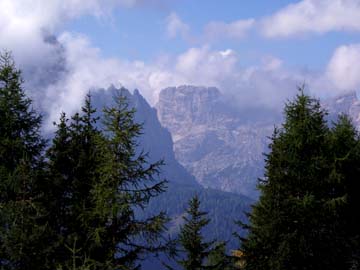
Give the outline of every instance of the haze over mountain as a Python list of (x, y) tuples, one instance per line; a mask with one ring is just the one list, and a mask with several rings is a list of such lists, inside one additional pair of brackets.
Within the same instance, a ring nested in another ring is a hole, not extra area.
[(238, 114), (236, 110), (231, 108), (217, 88), (209, 87), (180, 86), (165, 89), (161, 91), (157, 106), (159, 119), (163, 125), (169, 129), (173, 136), (175, 156), (179, 161), (203, 186), (245, 194), (249, 196), (255, 196), (255, 183), (258, 177), (262, 177), (263, 167), (263, 153), (266, 148), (267, 142), (266, 136), (270, 134), (273, 126), (262, 119), (255, 122), (248, 121)]
[(329, 121), (336, 120), (337, 116), (341, 114), (346, 114), (350, 116), (355, 126), (359, 129), (360, 129), (360, 102), (357, 96), (357, 95), (356, 91), (350, 91), (342, 94), (332, 99), (323, 102), (324, 108), (328, 110), (329, 114)]
[(197, 193), (202, 200), (202, 209), (209, 212), (209, 216), (213, 217), (211, 222), (204, 232), (206, 239), (223, 239), (229, 241), (229, 247), (235, 248), (238, 243), (232, 236), (233, 232), (242, 230), (233, 222), (236, 220), (246, 221), (245, 212), (250, 211), (250, 205), (254, 201), (243, 194), (237, 194), (214, 189), (205, 188), (198, 183), (193, 175), (192, 175), (179, 163), (174, 154), (172, 137), (169, 131), (164, 127), (160, 123), (157, 116), (156, 109), (151, 107), (137, 89), (132, 93), (124, 88), (119, 89), (113, 86), (106, 89), (94, 89), (91, 91), (94, 104), (97, 109), (99, 114), (104, 106), (111, 106), (114, 102), (114, 97), (120, 94), (126, 97), (129, 103), (129, 107), (136, 110), (135, 117), (135, 121), (143, 124), (143, 135), (139, 137), (139, 151), (145, 151), (148, 155), (148, 162), (155, 162), (164, 159), (165, 165), (161, 167), (160, 177), (168, 180), (168, 187), (167, 191), (151, 201), (145, 212), (140, 211), (140, 214), (149, 215), (165, 210), (172, 219), (169, 225), (171, 234), (175, 234), (182, 223), (182, 217), (187, 206), (187, 202)]
[(101, 112), (102, 108), (106, 106), (108, 107), (114, 105), (114, 98), (120, 93), (127, 98), (130, 108), (136, 108), (135, 121), (143, 124), (143, 135), (139, 137), (139, 151), (144, 151), (148, 153), (149, 162), (155, 162), (163, 159), (166, 165), (162, 167), (162, 177), (168, 179), (173, 182), (186, 186), (190, 186), (195, 188), (199, 186), (194, 177), (187, 172), (182, 165), (179, 164), (175, 158), (173, 150), (173, 144), (171, 135), (167, 129), (161, 126), (160, 122), (158, 121), (155, 109), (150, 107), (146, 100), (141, 96), (138, 90), (135, 90), (132, 95), (127, 89), (117, 89), (113, 86), (111, 86), (107, 89), (100, 89), (93, 92), (93, 99), (95, 107)]
[[(357, 0), (337, 1), (321, 0), (283, 1), (271, 2), (262, 0), (260, 4), (231, 1), (219, 6), (216, 1), (115, 0), (91, 1), (55, 0), (51, 1), (37, 0), (31, 2), (24, 0), (1, 0), (0, 6), (0, 49), (12, 51), (17, 64), (24, 71), (26, 87), (37, 104), (44, 111), (47, 128), (52, 128), (51, 124), (61, 111), (72, 112), (79, 107), (81, 98), (88, 89), (106, 87), (111, 84), (124, 86), (130, 89), (138, 88), (151, 105), (155, 105), (160, 90), (169, 86), (186, 84), (216, 86), (240, 108), (265, 107), (272, 109), (280, 108), (285, 100), (293, 96), (296, 85), (305, 81), (310, 87), (311, 94), (321, 97), (331, 97), (349, 89), (357, 89), (360, 85), (358, 62), (360, 58), (359, 32), (360, 28), (358, 19), (359, 7)], [(207, 13), (202, 12), (207, 7)]]
[[(35, 109), (43, 115), (42, 131), (46, 134), (53, 134), (55, 122), (63, 111), (69, 116), (81, 108), (84, 96), (90, 89), (97, 109), (113, 104), (113, 94), (119, 91), (128, 98), (130, 107), (136, 109), (135, 120), (144, 125), (143, 134), (139, 139), (138, 151), (148, 152), (149, 162), (165, 160), (159, 177), (169, 180), (167, 192), (150, 202), (149, 208), (140, 213), (146, 215), (164, 210), (171, 216), (170, 233), (178, 232), (188, 199), (198, 193), (204, 210), (209, 212), (210, 225), (203, 231), (206, 239), (230, 240), (229, 247), (240, 247), (232, 235), (238, 229), (233, 220), (247, 220), (244, 211), (251, 211), (251, 206), (258, 198), (257, 183), (264, 175), (265, 155), (274, 126), (281, 126), (284, 103), (296, 95), (298, 85), (306, 84), (306, 93), (320, 99), (328, 113), (329, 125), (341, 113), (349, 114), (360, 131), (360, 103), (355, 92), (360, 90), (360, 0), (311, 0), (241, 1), (185, 0), (0, 0), (0, 51), (10, 51), (17, 66), (22, 72), (26, 94), (33, 99)], [(140, 89), (133, 92), (125, 89)]]
[[(234, 109), (231, 104), (217, 88), (211, 87), (181, 86), (165, 88), (160, 92), (159, 101), (156, 106), (159, 119), (163, 126), (167, 127), (171, 133), (174, 141), (174, 150), (177, 159), (198, 181), (202, 186), (240, 193), (255, 198), (257, 194), (256, 186), (258, 178), (263, 177), (265, 152), (267, 152), (268, 138), (272, 133), (275, 125), (279, 126), (282, 122), (276, 113), (266, 115), (266, 112), (257, 111), (254, 117), (250, 113)], [(324, 106), (329, 112), (329, 120), (334, 120), (341, 113), (349, 114), (356, 125), (360, 128), (360, 104), (356, 96), (356, 92), (349, 92), (332, 99), (323, 102)]]

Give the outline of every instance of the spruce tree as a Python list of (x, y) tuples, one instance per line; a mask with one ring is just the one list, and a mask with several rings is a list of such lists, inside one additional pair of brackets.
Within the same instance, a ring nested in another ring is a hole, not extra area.
[(232, 270), (234, 266), (232, 266), (235, 262), (235, 258), (232, 256), (227, 255), (226, 248), (226, 242), (219, 242), (218, 244), (217, 242), (213, 250), (209, 254), (207, 262), (206, 266), (207, 265), (210, 269), (217, 270)]
[(89, 268), (94, 269), (140, 269), (139, 261), (146, 253), (159, 251), (164, 248), (160, 240), (167, 218), (163, 213), (141, 220), (137, 220), (137, 212), (145, 208), (150, 199), (164, 191), (166, 181), (159, 181), (157, 176), (161, 162), (153, 164), (148, 164), (146, 155), (142, 153), (138, 154), (136, 141), (141, 132), (141, 125), (134, 122), (134, 110), (129, 109), (126, 100), (122, 97), (118, 97), (115, 107), (105, 109), (104, 116), (104, 130), (98, 128), (99, 124), (96, 112), (91, 103), (91, 96), (88, 95), (81, 113), (77, 113), (69, 121), (63, 113), (57, 128), (56, 135), (53, 141), (53, 146), (48, 150), (49, 172), (53, 181), (52, 194), (48, 195), (54, 198), (54, 202), (50, 205), (53, 215), (53, 221), (52, 226), (59, 236), (56, 243), (55, 262), (59, 269)]
[(319, 101), (311, 98), (300, 91), (295, 100), (285, 105), (285, 121), (281, 128), (275, 130), (271, 139), (270, 152), (266, 157), (265, 177), (260, 184), (261, 195), (258, 203), (254, 205), (253, 210), (250, 216), (249, 233), (242, 243), (242, 250), (245, 263), (244, 269), (334, 269), (344, 269), (339, 261), (337, 256), (341, 253), (342, 246), (336, 246), (340, 241), (335, 241), (337, 236), (333, 226), (333, 213), (337, 210), (328, 203), (338, 196), (331, 194), (330, 174), (332, 163), (329, 130), (324, 117), (326, 113), (321, 109)]
[(215, 244), (215, 241), (205, 242), (201, 232), (204, 227), (209, 224), (210, 220), (206, 217), (207, 213), (200, 210), (200, 201), (198, 196), (194, 196), (189, 202), (189, 206), (186, 212), (187, 214), (184, 218), (185, 222), (180, 231), (179, 238), (178, 240), (181, 247), (180, 256), (185, 256), (176, 262), (184, 268), (182, 269), (189, 270), (218, 269), (224, 269), (231, 263), (225, 253), (225, 243), (221, 243)]
[(40, 134), (41, 116), (32, 109), (32, 101), (26, 95), (22, 87), (21, 73), (15, 66), (10, 53), (6, 52), (0, 55), (0, 269), (44, 269), (47, 265), (46, 260), (47, 256), (46, 239), (47, 232), (46, 219), (47, 214), (43, 206), (42, 201), (44, 179), (42, 175), (43, 162), (42, 153), (45, 143)]
[(52, 229), (53, 236), (52, 241), (48, 244), (53, 247), (53, 252), (50, 256), (52, 259), (52, 263), (54, 270), (60, 264), (64, 264), (69, 253), (65, 246), (67, 241), (68, 236), (71, 232), (69, 226), (69, 222), (72, 221), (71, 216), (72, 193), (73, 189), (72, 185), (73, 179), (74, 164), (75, 160), (73, 155), (75, 151), (70, 135), (70, 128), (68, 123), (69, 119), (66, 118), (66, 114), (62, 113), (51, 145), (46, 154), (47, 158), (47, 192), (45, 195), (47, 203), (47, 210), (49, 214), (48, 224)]
[(356, 130), (349, 117), (345, 115), (340, 115), (337, 121), (333, 126), (331, 130), (331, 153), (333, 160), (329, 184), (329, 207), (334, 210), (331, 216), (332, 218), (329, 223), (333, 224), (332, 228), (336, 233), (333, 241), (336, 242), (336, 245), (341, 247), (337, 256), (338, 261), (342, 261), (345, 269), (356, 269), (360, 267), (360, 234), (358, 229), (360, 226), (360, 213), (356, 210), (360, 204), (360, 182), (358, 177), (360, 173), (360, 143), (358, 131)]
[(96, 111), (91, 105), (91, 96), (87, 94), (84, 105), (80, 113), (76, 113), (68, 120), (63, 112), (58, 124), (52, 146), (47, 150), (49, 178), (49, 190), (47, 194), (50, 202), (48, 206), (51, 217), (49, 221), (55, 233), (54, 250), (54, 267), (61, 269), (70, 269), (88, 266), (102, 268), (106, 258), (101, 256), (104, 249), (100, 249), (94, 234), (99, 221), (90, 215), (95, 208), (92, 191), (100, 180), (102, 167), (105, 166), (105, 151), (101, 148), (104, 137), (96, 125), (98, 119), (95, 115)]
[(115, 268), (126, 269), (141, 269), (139, 262), (148, 252), (156, 252), (164, 250), (165, 246), (162, 237), (168, 219), (164, 212), (151, 216), (139, 220), (137, 212), (145, 210), (150, 200), (165, 191), (167, 181), (159, 179), (160, 167), (164, 161), (159, 161), (155, 163), (148, 163), (146, 153), (139, 151), (138, 138), (142, 133), (142, 125), (134, 121), (135, 109), (130, 108), (127, 99), (120, 92), (114, 97), (115, 105), (104, 109), (104, 131), (106, 136), (105, 145), (108, 156), (107, 162), (103, 169), (103, 176), (93, 190), (96, 207), (96, 215), (105, 222), (97, 230), (102, 233), (101, 240), (109, 249), (108, 264)]

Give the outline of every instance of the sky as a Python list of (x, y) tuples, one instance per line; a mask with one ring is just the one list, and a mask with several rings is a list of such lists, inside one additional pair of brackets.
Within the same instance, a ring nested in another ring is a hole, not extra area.
[(91, 89), (106, 88), (112, 84), (125, 87), (131, 90), (138, 88), (151, 105), (155, 105), (160, 91), (165, 87), (188, 84), (217, 87), (241, 108), (253, 107), (278, 108), (283, 106), (284, 101), (296, 94), (296, 87), (305, 83), (308, 92), (317, 97), (325, 99), (350, 91), (359, 91), (360, 84), (360, 0), (302, 0), (298, 1), (282, 0), (222, 0), (50, 0), (0, 0), (0, 49), (11, 51), (18, 67), (23, 71), (26, 89), (36, 103), (45, 113), (47, 122), (51, 123), (63, 110), (71, 114), (80, 107), (83, 96)]

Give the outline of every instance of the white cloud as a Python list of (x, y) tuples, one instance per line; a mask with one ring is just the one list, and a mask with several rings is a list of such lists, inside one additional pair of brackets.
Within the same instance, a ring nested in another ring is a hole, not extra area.
[[(208, 46), (193, 47), (178, 55), (163, 57), (157, 61), (146, 63), (142, 61), (129, 61), (121, 59), (104, 58), (98, 48), (94, 47), (86, 36), (61, 31), (61, 25), (64, 21), (86, 14), (97, 16), (107, 16), (115, 6), (141, 4), (143, 0), (104, 1), (92, 0), (86, 2), (75, 0), (59, 1), (61, 0), (46, 1), (34, 0), (32, 6), (25, 0), (14, 1), (8, 0), (0, 0), (0, 47), (12, 50), (17, 62), (26, 72), (28, 84), (35, 89), (32, 94), (48, 115), (48, 124), (57, 119), (61, 110), (72, 114), (81, 104), (83, 95), (91, 88), (107, 87), (111, 84), (120, 84), (130, 89), (138, 88), (152, 105), (156, 102), (159, 91), (164, 87), (186, 84), (217, 86), (243, 108), (258, 106), (274, 109), (282, 108), (283, 102), (296, 91), (296, 85), (306, 81), (313, 90), (324, 95), (336, 92), (346, 88), (360, 86), (359, 75), (360, 71), (357, 64), (360, 60), (360, 45), (351, 45), (338, 48), (329, 63), (325, 73), (303, 72), (296, 70), (286, 70), (281, 60), (272, 56), (267, 56), (260, 60), (260, 64), (247, 67), (242, 66), (241, 56), (231, 49), (215, 50)], [(217, 23), (207, 29), (219, 32), (220, 37), (229, 37), (240, 38), (254, 22), (249, 20), (248, 24), (234, 23), (227, 24)], [(169, 20), (169, 36), (188, 35), (188, 28), (175, 13)], [(48, 35), (53, 31), (59, 32), (57, 39)], [(46, 41), (49, 37), (54, 40)]]
[(266, 37), (286, 37), (294, 35), (300, 35), (308, 33), (325, 33), (331, 31), (360, 31), (360, 22), (359, 18), (360, 14), (360, 2), (357, 0), (303, 0), (297, 3), (288, 5), (271, 16), (262, 20), (261, 24), (262, 32)]
[(347, 45), (337, 48), (329, 62), (327, 69), (326, 76), (338, 89), (343, 90), (358, 90), (360, 87), (360, 44), (353, 44), (351, 45)]
[[(71, 111), (80, 104), (83, 93), (88, 91), (89, 87), (102, 86), (114, 81), (115, 73), (120, 70), (117, 61), (112, 59), (103, 59), (97, 49), (92, 47), (85, 37), (61, 32), (65, 23), (80, 16), (89, 15), (107, 20), (111, 18), (112, 11), (118, 7), (131, 7), (137, 5), (142, 5), (144, 0), (89, 0), (85, 1), (79, 0), (15, 0), (0, 0), (0, 49), (11, 50), (17, 64), (24, 72), (27, 89), (38, 105), (51, 115), (52, 121), (55, 114), (61, 110)], [(59, 33), (58, 39), (52, 34)]]
[(262, 59), (262, 64), (264, 68), (264, 70), (269, 71), (273, 71), (278, 70), (282, 67), (283, 61), (280, 59), (270, 55), (266, 56)]
[(156, 67), (156, 65), (148, 66), (144, 63), (140, 61), (129, 62), (111, 58), (103, 58), (99, 49), (92, 46), (86, 36), (78, 35), (65, 32), (59, 36), (58, 40), (62, 45), (64, 49), (64, 56), (66, 60), (66, 73), (61, 79), (49, 85), (35, 96), (42, 99), (41, 107), (47, 110), (48, 115), (47, 128), (51, 128), (51, 122), (58, 118), (60, 112), (64, 111), (71, 114), (80, 108), (84, 95), (91, 89), (106, 88), (113, 84), (116, 86), (124, 86), (130, 89), (138, 88), (141, 89), (142, 93), (150, 102), (154, 100), (155, 89), (158, 89), (163, 81), (169, 82), (171, 81), (165, 70)]
[(83, 99), (85, 93), (92, 87), (101, 87), (115, 81), (112, 80), (117, 76), (116, 72), (120, 69), (115, 61), (111, 60), (102, 59), (99, 52), (96, 48), (92, 48), (85, 36), (75, 36), (68, 33), (63, 33), (59, 38), (59, 42), (63, 45), (66, 62), (66, 67), (67, 71), (65, 77), (53, 84), (50, 84), (44, 91), (45, 97), (43, 107), (48, 108), (52, 108), (48, 112), (50, 115), (50, 120), (57, 119), (60, 111), (71, 112), (78, 109)]
[(218, 40), (223, 38), (236, 39), (241, 39), (245, 37), (249, 31), (255, 24), (255, 20), (253, 19), (247, 19), (243, 20), (239, 20), (232, 22), (228, 23), (222, 22), (212, 22), (208, 23), (205, 27), (204, 34), (205, 39), (208, 40)]
[(168, 37), (172, 38), (176, 38), (179, 34), (183, 39), (187, 39), (189, 34), (189, 26), (181, 20), (181, 19), (176, 13), (172, 12), (167, 18), (166, 20), (167, 22), (167, 33)]
[(62, 79), (48, 86), (41, 95), (43, 102), (43, 107), (50, 111), (49, 123), (57, 119), (60, 112), (65, 111), (72, 114), (81, 104), (83, 95), (91, 88), (107, 87), (111, 84), (122, 85), (129, 89), (138, 88), (148, 101), (152, 104), (156, 103), (159, 91), (165, 87), (186, 84), (215, 86), (222, 90), (227, 96), (231, 96), (238, 105), (244, 108), (253, 107), (264, 107), (274, 109), (281, 107), (283, 101), (294, 93), (297, 85), (301, 80), (292, 73), (284, 71), (281, 66), (281, 60), (270, 56), (266, 57), (259, 66), (241, 67), (241, 62), (237, 53), (230, 49), (224, 50), (212, 50), (207, 46), (192, 48), (177, 56), (167, 57), (151, 63), (145, 63), (141, 61), (126, 61), (118, 59), (108, 59), (102, 58), (99, 49), (93, 47), (85, 36), (64, 33), (59, 38), (59, 42), (63, 45), (67, 61), (67, 75)]
[(217, 86), (236, 70), (236, 65), (238, 61), (238, 58), (235, 52), (229, 49), (224, 51), (212, 51), (208, 46), (197, 48), (191, 48), (184, 53), (178, 56), (177, 59), (174, 72), (185, 79), (184, 83), (192, 84), (213, 85)]
[[(284, 101), (296, 92), (296, 86), (304, 80), (303, 73), (286, 71), (282, 66), (282, 61), (272, 56), (267, 56), (257, 65), (246, 67), (241, 66), (241, 57), (234, 51), (230, 49), (224, 50), (213, 50), (207, 46), (196, 48), (191, 48), (178, 56), (177, 57), (174, 65), (171, 64), (165, 67), (169, 74), (167, 78), (171, 78), (171, 83), (165, 79), (162, 83), (162, 88), (167, 86), (184, 84), (188, 84), (210, 86), (216, 86), (229, 98), (238, 106), (243, 109), (258, 107), (276, 110), (282, 107)], [(174, 62), (170, 60), (169, 63)]]
[(27, 0), (0, 0), (0, 48), (5, 49), (10, 49), (14, 54), (17, 62), (21, 65), (25, 65), (40, 61), (41, 62), (47, 61), (53, 53), (53, 46), (43, 41), (45, 35), (56, 33), (63, 24), (72, 19), (84, 15), (89, 14), (98, 17), (109, 17), (113, 8), (121, 6), (133, 6), (140, 0), (89, 0), (85, 1), (79, 0), (35, 0), (31, 1)]
[(173, 38), (180, 36), (183, 39), (192, 43), (207, 43), (223, 39), (243, 39), (248, 33), (255, 25), (255, 19), (249, 19), (239, 20), (227, 23), (220, 21), (213, 21), (206, 24), (201, 34), (199, 35), (195, 35), (191, 33), (189, 25), (182, 20), (177, 13), (172, 12), (166, 19), (166, 33), (168, 37)]
[(63, 33), (58, 39), (64, 49), (64, 56), (66, 60), (66, 75), (61, 79), (50, 85), (36, 95), (42, 99), (42, 107), (48, 109), (50, 123), (56, 119), (61, 111), (72, 113), (78, 109), (81, 104), (83, 95), (91, 88), (107, 87), (112, 84), (124, 86), (129, 89), (138, 88), (148, 101), (152, 104), (156, 103), (159, 91), (167, 86), (184, 84), (207, 85), (213, 85), (222, 88), (234, 81), (234, 75), (237, 71), (238, 56), (233, 50), (213, 51), (208, 47), (192, 48), (177, 56), (169, 57), (147, 64), (141, 61), (129, 61), (118, 59), (107, 59), (102, 57), (99, 49), (93, 47), (90, 42), (85, 36), (68, 33)]
[(300, 36), (311, 33), (321, 34), (333, 31), (360, 31), (360, 0), (302, 0), (286, 6), (268, 17), (264, 17), (256, 20), (252, 18), (246, 19), (241, 19), (227, 23), (222, 21), (213, 21), (206, 24), (203, 31), (200, 35), (190, 35), (190, 29), (188, 25), (182, 21), (180, 17), (174, 13), (170, 14), (168, 18), (167, 31), (168, 36), (175, 37), (179, 35), (186, 40), (202, 42), (211, 42), (224, 39), (232, 39), (239, 40), (245, 38), (251, 30), (260, 31), (262, 35), (269, 38), (280, 37)]

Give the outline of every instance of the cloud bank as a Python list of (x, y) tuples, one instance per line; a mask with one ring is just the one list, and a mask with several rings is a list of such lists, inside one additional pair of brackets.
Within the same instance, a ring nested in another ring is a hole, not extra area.
[[(88, 38), (81, 34), (64, 31), (62, 27), (65, 22), (84, 15), (89, 15), (107, 19), (115, 8), (129, 8), (144, 4), (144, 0), (91, 0), (87, 1), (73, 0), (32, 1), (31, 6), (27, 0), (1, 0), (0, 5), (0, 47), (12, 50), (17, 63), (24, 72), (26, 87), (38, 105), (46, 114), (46, 127), (50, 130), (52, 121), (57, 119), (61, 111), (72, 113), (80, 107), (84, 93), (93, 88), (106, 88), (112, 84), (132, 89), (138, 88), (151, 104), (155, 104), (160, 90), (165, 87), (186, 84), (216, 86), (243, 109), (260, 107), (278, 110), (282, 108), (284, 101), (296, 92), (296, 86), (305, 82), (316, 95), (326, 96), (339, 94), (342, 90), (357, 89), (360, 85), (358, 62), (360, 62), (360, 44), (353, 44), (337, 48), (324, 71), (306, 71), (286, 68), (282, 60), (270, 55), (261, 58), (259, 63), (249, 66), (243, 66), (241, 54), (231, 49), (213, 49), (208, 45), (193, 46), (177, 55), (166, 55), (149, 62), (137, 61), (129, 61), (125, 59), (105, 58), (99, 49), (93, 46)], [(205, 27), (204, 36), (208, 40), (219, 37), (241, 39), (257, 24), (254, 19), (236, 21), (231, 23), (211, 22)], [(189, 26), (180, 19), (176, 14), (172, 13), (167, 19), (167, 33), (169, 37), (183, 36), (183, 38), (189, 35)], [(282, 21), (281, 14), (294, 10), (305, 3), (318, 6), (323, 0), (316, 1), (305, 0), (297, 4), (287, 7), (268, 19), (274, 18), (274, 33), (294, 33), (289, 30), (278, 30)], [(349, 6), (354, 9), (358, 7), (351, 1), (333, 1), (340, 5)], [(297, 23), (287, 25), (297, 29)], [(330, 14), (326, 9), (323, 13)], [(322, 25), (323, 29), (329, 29)]]
[(357, 89), (360, 87), (360, 44), (353, 44), (351, 45), (345, 45), (337, 48), (329, 62), (327, 69), (327, 76), (330, 81), (335, 84), (337, 88), (342, 90)]
[(173, 12), (166, 18), (166, 32), (168, 37), (171, 38), (181, 37), (184, 40), (190, 43), (207, 43), (224, 39), (231, 39), (240, 40), (246, 37), (250, 30), (254, 28), (256, 22), (253, 18), (241, 20), (238, 20), (228, 23), (221, 21), (211, 21), (207, 23), (204, 27), (203, 31), (198, 35), (191, 33), (191, 29), (189, 25), (183, 21), (177, 13)]
[(289, 5), (261, 21), (261, 31), (264, 36), (269, 38), (280, 37), (285, 37), (308, 34), (310, 33), (321, 34), (332, 31), (360, 31), (360, 22), (359, 18), (360, 12), (360, 2), (357, 0), (303, 0), (297, 3)]
[(189, 32), (190, 28), (187, 24), (183, 22), (179, 16), (174, 12), (172, 12), (167, 18), (166, 20), (167, 24), (166, 31), (167, 29), (167, 34), (169, 38), (176, 38), (179, 34), (183, 39), (187, 40), (189, 36)]

